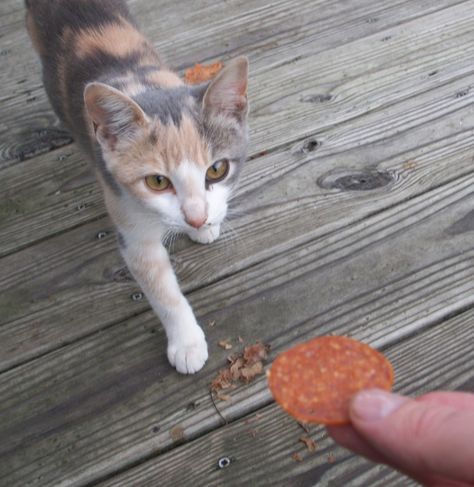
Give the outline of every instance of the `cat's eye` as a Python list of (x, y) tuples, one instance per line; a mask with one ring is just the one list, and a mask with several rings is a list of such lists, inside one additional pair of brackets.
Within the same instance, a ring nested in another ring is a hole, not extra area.
[(217, 161), (209, 167), (206, 173), (206, 180), (208, 184), (212, 184), (218, 182), (222, 180), (227, 176), (229, 169), (229, 161), (226, 159), (222, 159)]
[(167, 189), (171, 188), (172, 185), (170, 180), (164, 176), (158, 175), (156, 175), (146, 176), (145, 181), (146, 183), (149, 188), (155, 191), (163, 191)]

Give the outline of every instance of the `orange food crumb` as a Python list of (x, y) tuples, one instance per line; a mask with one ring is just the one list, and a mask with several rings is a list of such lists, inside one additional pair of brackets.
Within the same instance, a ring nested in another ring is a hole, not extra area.
[(298, 441), (304, 443), (309, 452), (313, 452), (316, 451), (317, 447), (316, 442), (310, 437), (306, 435), (301, 435)]
[(210, 388), (212, 392), (216, 393), (224, 389), (230, 389), (236, 387), (235, 382), (239, 381), (245, 383), (253, 381), (255, 377), (263, 373), (263, 362), (267, 357), (270, 347), (259, 342), (258, 343), (245, 347), (242, 353), (229, 356), (228, 358), (229, 366), (220, 370), (218, 374), (211, 384)]
[(303, 460), (302, 456), (298, 453), (296, 452), (291, 455), (293, 460), (296, 462), (302, 462)]
[(222, 62), (219, 61), (214, 63), (205, 65), (203, 64), (196, 64), (192, 67), (185, 70), (184, 78), (187, 84), (197, 84), (202, 83), (211, 79), (215, 77), (220, 71), (224, 66)]

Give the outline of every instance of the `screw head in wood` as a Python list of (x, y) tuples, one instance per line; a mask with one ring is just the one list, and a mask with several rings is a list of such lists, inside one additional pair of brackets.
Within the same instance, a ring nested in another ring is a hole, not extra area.
[(221, 457), (218, 461), (218, 465), (219, 469), (223, 469), (229, 466), (231, 462), (230, 458), (228, 457)]

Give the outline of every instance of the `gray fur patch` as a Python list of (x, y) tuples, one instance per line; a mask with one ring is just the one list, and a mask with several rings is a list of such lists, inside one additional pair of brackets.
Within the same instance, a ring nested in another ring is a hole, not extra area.
[(232, 188), (236, 186), (238, 180), (239, 180), (243, 167), (244, 160), (234, 160), (235, 168), (234, 172), (225, 180), (225, 184), (226, 184)]
[(202, 122), (201, 128), (202, 134), (209, 143), (214, 154), (225, 154), (229, 159), (242, 162), (246, 159), (248, 141), (247, 124), (238, 122), (234, 119), (225, 117), (206, 117)]
[(158, 66), (154, 65), (141, 65), (136, 68), (135, 73), (140, 79), (142, 79), (149, 74), (158, 72), (162, 69)]
[(118, 231), (117, 234), (117, 238), (119, 246), (122, 249), (126, 249), (127, 245), (124, 237), (121, 232)]
[(188, 87), (182, 86), (180, 87), (167, 89), (157, 88), (149, 88), (145, 91), (136, 95), (133, 99), (144, 111), (148, 115), (158, 117), (162, 124), (167, 125), (171, 123), (177, 126), (180, 125), (183, 115), (183, 111), (189, 111), (191, 98)]

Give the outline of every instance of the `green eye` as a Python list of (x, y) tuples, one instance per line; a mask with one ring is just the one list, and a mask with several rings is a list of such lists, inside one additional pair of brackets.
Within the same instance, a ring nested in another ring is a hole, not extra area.
[(206, 173), (206, 181), (210, 184), (218, 182), (222, 180), (227, 176), (229, 169), (229, 161), (226, 159), (222, 159), (217, 161), (211, 166), (208, 169)]
[(145, 179), (147, 186), (151, 189), (155, 191), (163, 191), (170, 188), (172, 186), (171, 181), (167, 178), (163, 176), (159, 175), (153, 175), (151, 176), (147, 176)]

